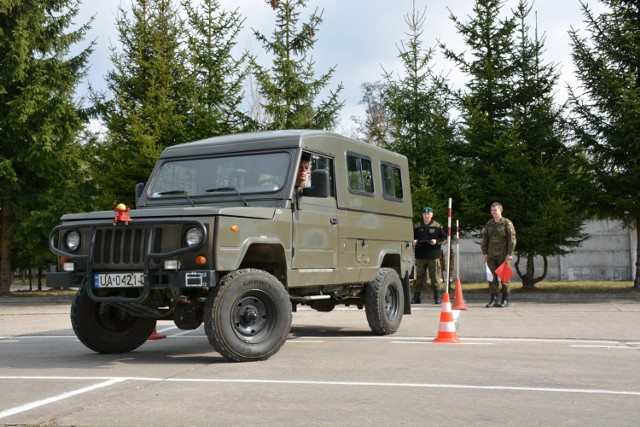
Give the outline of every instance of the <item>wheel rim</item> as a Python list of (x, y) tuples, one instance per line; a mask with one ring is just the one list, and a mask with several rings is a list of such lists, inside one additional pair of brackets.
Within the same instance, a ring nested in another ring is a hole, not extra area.
[(397, 314), (398, 310), (399, 299), (399, 295), (397, 291), (393, 286), (389, 286), (385, 293), (385, 297), (384, 301), (385, 305), (385, 313), (389, 319), (394, 319)]
[(274, 320), (273, 314), (275, 311), (272, 301), (265, 295), (254, 293), (248, 293), (239, 298), (236, 303), (232, 314), (232, 320), (235, 333), (239, 337), (247, 342), (259, 340), (261, 336), (269, 331), (272, 327)]

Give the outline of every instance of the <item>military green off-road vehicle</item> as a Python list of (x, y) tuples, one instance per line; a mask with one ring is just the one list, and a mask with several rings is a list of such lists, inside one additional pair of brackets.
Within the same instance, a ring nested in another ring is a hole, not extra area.
[[(211, 346), (229, 361), (263, 360), (278, 352), (288, 336), (293, 313), (300, 304), (328, 313), (337, 305), (352, 305), (364, 309), (370, 328), (377, 335), (396, 333), (404, 314), (410, 314), (409, 281), (414, 271), (412, 212), (407, 158), (380, 148), (323, 131), (278, 131), (217, 137), (166, 148), (162, 153), (147, 183), (136, 186), (136, 209), (130, 210), (122, 205), (111, 211), (64, 215), (50, 235), (50, 249), (59, 256), (59, 271), (47, 275), (48, 287), (79, 287), (71, 309), (72, 326), (81, 343), (99, 353), (126, 353), (142, 345), (155, 330), (157, 320), (173, 320), (179, 329), (197, 329), (202, 322)], [(295, 187), (300, 158), (310, 158), (312, 173), (306, 185)]]

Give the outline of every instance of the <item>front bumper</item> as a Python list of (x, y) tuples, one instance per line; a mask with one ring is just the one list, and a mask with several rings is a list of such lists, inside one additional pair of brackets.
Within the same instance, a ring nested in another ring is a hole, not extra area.
[[(214, 287), (217, 282), (217, 273), (213, 270), (193, 270), (191, 271), (163, 272), (158, 274), (154, 273), (150, 273), (149, 286), (152, 289), (183, 288), (205, 288)], [(93, 284), (93, 280), (88, 280), (87, 272), (46, 272), (47, 286), (51, 288), (67, 288), (82, 287), (88, 282)], [(113, 288), (117, 290), (122, 288)]]

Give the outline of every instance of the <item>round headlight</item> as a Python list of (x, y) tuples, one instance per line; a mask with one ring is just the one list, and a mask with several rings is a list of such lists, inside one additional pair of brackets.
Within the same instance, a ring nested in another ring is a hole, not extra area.
[(185, 241), (188, 246), (193, 246), (197, 245), (201, 242), (203, 237), (203, 233), (201, 229), (196, 227), (193, 227), (188, 229), (185, 235)]
[(70, 251), (74, 251), (77, 250), (80, 245), (80, 234), (76, 231), (71, 231), (66, 234), (65, 241), (65, 243), (67, 247)]

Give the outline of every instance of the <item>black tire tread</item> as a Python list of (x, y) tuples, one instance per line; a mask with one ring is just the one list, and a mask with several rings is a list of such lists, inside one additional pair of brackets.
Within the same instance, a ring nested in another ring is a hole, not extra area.
[[(380, 268), (375, 279), (368, 285), (365, 291), (365, 311), (368, 323), (373, 333), (377, 335), (389, 335), (398, 331), (402, 318), (404, 310), (404, 295), (401, 281), (396, 271), (390, 268)], [(397, 295), (397, 305), (394, 318), (389, 318), (385, 309), (385, 297), (388, 286), (393, 286)]]

